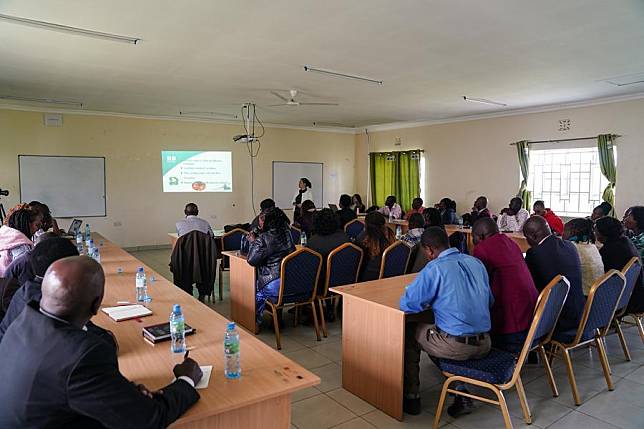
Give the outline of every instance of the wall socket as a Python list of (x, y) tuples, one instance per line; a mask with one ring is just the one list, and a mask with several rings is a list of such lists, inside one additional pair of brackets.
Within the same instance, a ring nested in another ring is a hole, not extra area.
[(114, 223), (113, 221), (113, 226), (116, 227), (120, 227), (122, 226), (122, 222), (120, 221), (115, 221)]

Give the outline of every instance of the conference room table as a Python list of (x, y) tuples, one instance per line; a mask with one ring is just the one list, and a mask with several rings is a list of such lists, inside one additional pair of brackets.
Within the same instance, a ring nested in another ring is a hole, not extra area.
[(201, 365), (212, 365), (212, 374), (207, 388), (199, 390), (201, 399), (170, 427), (175, 428), (289, 428), (291, 415), (291, 396), (293, 392), (319, 384), (320, 378), (284, 356), (246, 331), (240, 329), (240, 345), (242, 376), (234, 381), (224, 377), (223, 336), (229, 321), (221, 315), (171, 283), (125, 251), (99, 234), (93, 233), (93, 241), (99, 245), (106, 281), (103, 307), (116, 306), (118, 301), (135, 301), (135, 274), (138, 267), (143, 266), (149, 278), (156, 277), (154, 282), (148, 281), (148, 290), (152, 300), (147, 306), (154, 313), (144, 318), (115, 322), (101, 311), (92, 319), (96, 324), (114, 333), (119, 345), (118, 359), (120, 371), (130, 380), (142, 384), (155, 391), (172, 382), (174, 365), (182, 360), (182, 356), (173, 356), (168, 341), (153, 345), (142, 338), (142, 328), (148, 326), (168, 321), (173, 304), (181, 305), (187, 324), (196, 329), (196, 334), (187, 337), (187, 345), (191, 349), (190, 356)]
[[(221, 250), (221, 239), (225, 232), (224, 230), (213, 230), (213, 234), (215, 239), (217, 242), (218, 250)], [(171, 232), (167, 234), (169, 235), (168, 236), (172, 247), (173, 249), (179, 237), (178, 233), (176, 232)]]
[[(403, 387), (404, 365), (405, 321), (410, 317), (418, 318), (418, 315), (407, 315), (399, 309), (400, 298), (406, 288), (415, 278), (417, 274), (407, 275), (331, 288), (331, 291), (341, 295), (343, 300), (342, 333), (342, 387), (394, 418), (403, 421)], [(428, 318), (433, 316), (430, 311), (422, 314)]]

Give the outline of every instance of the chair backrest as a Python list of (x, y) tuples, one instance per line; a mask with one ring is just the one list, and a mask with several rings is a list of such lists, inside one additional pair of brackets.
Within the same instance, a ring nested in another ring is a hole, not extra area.
[(222, 241), (222, 251), (231, 251), (240, 250), (241, 246), (241, 238), (247, 234), (247, 231), (240, 228), (236, 228), (224, 234), (221, 239)]
[(283, 259), (281, 263), (281, 278), (279, 296), (277, 304), (305, 301), (315, 298), (317, 284), (322, 264), (322, 257), (319, 253), (307, 248), (302, 248), (290, 254)]
[(354, 219), (346, 224), (344, 227), (344, 230), (347, 234), (351, 240), (355, 240), (362, 231), (364, 230), (365, 226), (363, 222), (357, 219)]
[(411, 252), (410, 246), (401, 241), (397, 241), (387, 247), (383, 253), (381, 264), (379, 277), (380, 279), (403, 275), (405, 275)]
[(626, 279), (626, 283), (624, 290), (617, 306), (616, 315), (621, 317), (625, 312), (632, 294), (642, 272), (642, 266), (638, 257), (633, 257), (625, 266), (621, 271)]
[(299, 244), (301, 241), (301, 231), (298, 227), (290, 226), (290, 231), (292, 240), (294, 244)]
[(359, 247), (351, 243), (344, 243), (330, 252), (327, 260), (326, 277), (323, 291), (318, 291), (318, 296), (322, 297), (326, 297), (329, 288), (339, 286), (356, 283), (357, 282), (363, 258), (363, 250)]
[(569, 282), (563, 277), (558, 275), (543, 289), (538, 298), (535, 309), (532, 322), (528, 331), (525, 342), (517, 361), (512, 378), (506, 385), (513, 385), (517, 380), (519, 376), (523, 365), (530, 351), (534, 348), (534, 344), (537, 338), (542, 338), (543, 343), (551, 337), (569, 291)]
[(578, 344), (582, 339), (594, 336), (597, 330), (603, 330), (602, 335), (609, 328), (625, 286), (626, 280), (623, 274), (616, 270), (611, 270), (594, 283), (590, 290), (578, 330), (573, 345)]

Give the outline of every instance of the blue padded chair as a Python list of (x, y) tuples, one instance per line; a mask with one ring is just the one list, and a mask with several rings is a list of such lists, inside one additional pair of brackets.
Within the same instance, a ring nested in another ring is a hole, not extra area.
[(300, 229), (294, 226), (290, 226), (291, 237), (294, 244), (300, 244), (301, 240), (301, 233), (302, 233)]
[(272, 314), (277, 345), (277, 349), (281, 350), (281, 338), (278, 320), (278, 310), (283, 308), (292, 306), (297, 307), (305, 305), (311, 305), (315, 331), (318, 341), (321, 341), (318, 323), (317, 314), (315, 303), (317, 284), (321, 269), (322, 257), (319, 253), (307, 248), (302, 248), (290, 254), (283, 259), (281, 263), (280, 286), (277, 302), (266, 301), (266, 310)]
[(351, 243), (344, 243), (330, 252), (326, 262), (326, 275), (323, 290), (318, 291), (317, 298), (322, 325), (323, 334), (326, 338), (328, 334), (322, 301), (331, 300), (335, 310), (337, 295), (329, 292), (329, 288), (339, 286), (356, 283), (358, 282), (358, 278), (363, 258), (363, 250), (359, 247)]
[[(506, 429), (512, 429), (512, 424), (503, 391), (516, 387), (526, 424), (531, 424), (532, 419), (520, 375), (521, 370), (529, 352), (551, 336), (553, 332), (569, 290), (569, 284), (562, 276), (556, 276), (542, 291), (538, 299), (532, 321), (523, 347), (518, 357), (508, 352), (492, 349), (486, 358), (461, 361), (442, 359), (438, 361), (439, 367), (447, 378), (444, 384), (438, 404), (433, 427), (439, 429), (442, 411), (447, 394), (466, 395), (474, 399), (500, 406), (503, 416)], [(448, 388), (451, 384), (458, 381), (485, 388), (495, 393), (497, 400)]]
[[(626, 360), (631, 361), (630, 352), (626, 343), (624, 335), (621, 326), (622, 319), (626, 314), (628, 304), (639, 278), (642, 274), (642, 266), (638, 257), (633, 257), (625, 266), (622, 270), (622, 274), (626, 277), (626, 284), (616, 310), (613, 325), (620, 341)], [(644, 332), (642, 332), (641, 317), (633, 316), (639, 324), (640, 334), (644, 342)]]
[(610, 327), (626, 283), (626, 278), (622, 273), (616, 270), (611, 270), (595, 282), (591, 288), (587, 299), (579, 326), (576, 330), (569, 332), (556, 332), (553, 336), (552, 343), (554, 347), (553, 357), (563, 357), (567, 367), (568, 376), (571, 386), (573, 398), (576, 405), (581, 405), (579, 394), (573, 369), (570, 351), (583, 346), (588, 346), (594, 343), (597, 348), (605, 379), (609, 390), (614, 390), (604, 343), (606, 335)]
[(355, 219), (344, 225), (344, 230), (351, 240), (355, 241), (360, 233), (364, 230), (365, 226), (363, 222), (357, 219)]
[(380, 279), (404, 275), (407, 269), (411, 252), (411, 247), (402, 241), (396, 241), (384, 250), (381, 263), (379, 278)]
[[(247, 235), (247, 231), (237, 228), (226, 233), (221, 237), (222, 251), (238, 251), (241, 247), (241, 240), (243, 236)], [(229, 257), (222, 255), (222, 259), (219, 268), (219, 300), (223, 302), (223, 272), (230, 270), (230, 264)], [(213, 300), (214, 298), (214, 290), (213, 292)]]

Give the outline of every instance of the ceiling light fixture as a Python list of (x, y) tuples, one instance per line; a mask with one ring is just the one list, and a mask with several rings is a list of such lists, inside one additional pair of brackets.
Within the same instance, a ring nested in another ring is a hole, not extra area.
[(313, 126), (318, 127), (336, 127), (351, 128), (355, 128), (355, 126), (353, 125), (348, 125), (340, 123), (328, 122), (313, 122)]
[(466, 101), (484, 104), (490, 105), (494, 105), (504, 107), (508, 106), (507, 105), (507, 104), (490, 100), (489, 99), (477, 98), (471, 98), (463, 95), (463, 99)]
[(304, 71), (309, 72), (313, 72), (328, 75), (334, 77), (349, 79), (364, 81), (377, 84), (379, 85), (383, 85), (383, 81), (381, 80), (374, 79), (361, 76), (347, 74), (324, 69), (317, 68), (305, 65), (304, 67)]
[(5, 100), (40, 103), (60, 105), (81, 108), (84, 106), (81, 102), (54, 99), (42, 98), (35, 98), (25, 97), (6, 95), (0, 95), (0, 99)]
[(97, 38), (114, 41), (128, 43), (136, 45), (141, 39), (136, 37), (125, 36), (91, 30), (43, 21), (2, 14), (0, 14), (0, 19), (9, 22), (17, 24), (50, 30)]
[(239, 115), (228, 113), (213, 112), (193, 111), (180, 111), (178, 115), (185, 117), (201, 118), (206, 119), (216, 119), (213, 117), (223, 117), (233, 119), (237, 119)]
[(600, 80), (600, 81), (619, 87), (632, 85), (644, 83), (644, 73), (635, 73), (637, 74), (632, 74), (617, 76), (612, 77)]

